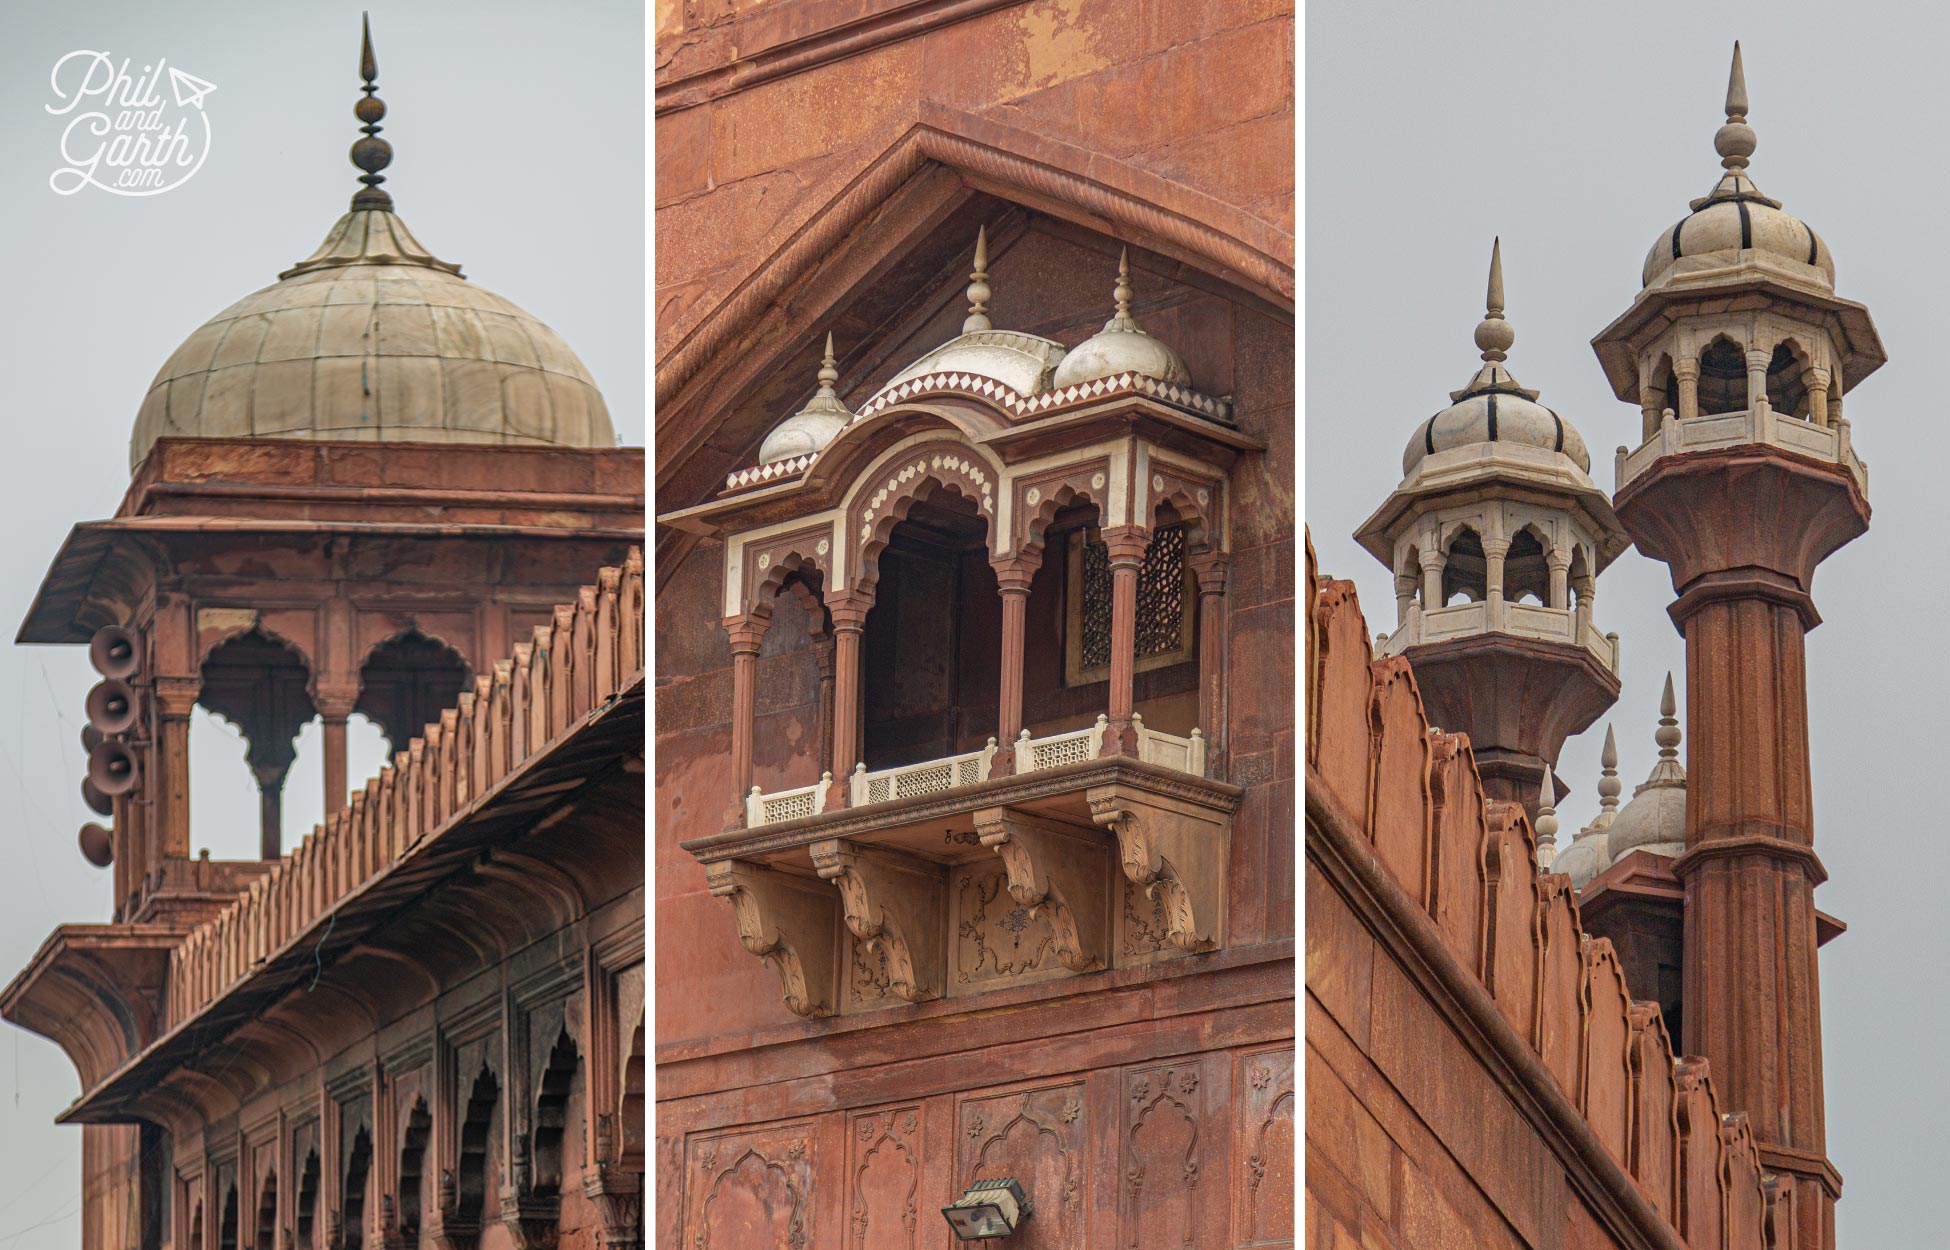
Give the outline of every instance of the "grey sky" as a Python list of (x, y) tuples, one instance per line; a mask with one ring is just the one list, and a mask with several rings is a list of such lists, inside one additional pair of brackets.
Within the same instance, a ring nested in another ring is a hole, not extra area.
[[(346, 153), (355, 137), (359, 3), (267, 4), (232, 2), (187, 7), (129, 3), (18, 7), (0, 58), (1, 336), (9, 399), (0, 472), (0, 633), (8, 640), (71, 523), (112, 514), (127, 483), (128, 434), (150, 378), (178, 344), (204, 320), (312, 251), (357, 188)], [(371, 2), (387, 137), (397, 152), (387, 183), (402, 216), (427, 247), (558, 330), (592, 370), (626, 443), (643, 443), (644, 91), (642, 6), (629, 0), (562, 0), (543, 6), (504, 0), (385, 6)], [(77, 648), (14, 648), (0, 648), (0, 843), (0, 980), (22, 968), (56, 924), (108, 919), (108, 877), (81, 859), (74, 833), (90, 817), (79, 797), (81, 704), (93, 677)], [(62, 120), (45, 114), (56, 58), (83, 48), (169, 63), (218, 86), (205, 102), (213, 136), (208, 162), (187, 184), (156, 197), (58, 196), (48, 188)], [(80, 1130), (53, 1127), (51, 1118), (79, 1092), (72, 1068), (51, 1043), (0, 1025), (0, 1250), (78, 1243)], [(256, 807), (237, 740), (201, 722), (192, 729), (195, 838), (221, 858), (252, 854)], [(286, 792), (286, 844), (319, 818), (321, 778), (308, 734)], [(356, 784), (379, 763), (371, 734), (351, 770)]]
[[(1941, 695), (1947, 665), (1926, 624), (1945, 611), (1940, 400), (1929, 388), (1950, 262), (1940, 223), (1949, 178), (1939, 157), (1945, 20), (1938, 8), (1883, 6), (1842, 21), (1835, 6), (1787, 3), (1721, 5), (1311, 3), (1306, 28), (1306, 516), (1323, 571), (1357, 581), (1371, 629), (1395, 628), (1390, 576), (1348, 536), (1399, 480), (1407, 435), (1471, 376), (1491, 237), (1502, 235), (1515, 375), (1585, 434), (1598, 484), (1613, 490), (1612, 449), (1637, 439), (1639, 412), (1610, 396), (1588, 341), (1633, 299), (1645, 250), (1712, 185), (1731, 42), (1741, 39), (1758, 146), (1751, 170), (1761, 189), (1818, 230), (1836, 255), (1839, 293), (1869, 305), (1891, 361), (1847, 397), (1857, 448), (1871, 466), (1872, 531), (1827, 560), (1814, 591), (1825, 622), (1808, 640), (1817, 848), (1831, 874), (1816, 903), (1852, 926), (1821, 955), (1829, 1152), (1846, 1181), (1838, 1219), (1843, 1245), (1919, 1245), (1941, 1239), (1935, 1204), (1950, 1143), (1950, 1072), (1935, 1061), (1950, 1014), (1942, 1005), (1933, 784), (1942, 771)], [(1683, 646), (1664, 610), (1674, 596), (1664, 567), (1629, 551), (1600, 580), (1598, 618), (1622, 636), (1624, 692), (1614, 712), (1626, 799), (1651, 768), (1660, 681), (1669, 667), (1683, 679)], [(1602, 724), (1567, 747), (1560, 773), (1575, 791), (1562, 809), (1561, 845), (1593, 815)]]

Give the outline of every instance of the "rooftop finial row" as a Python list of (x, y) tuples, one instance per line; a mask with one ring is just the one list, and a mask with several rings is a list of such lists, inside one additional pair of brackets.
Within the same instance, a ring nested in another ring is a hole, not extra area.
[(378, 124), (386, 115), (386, 105), (376, 95), (377, 66), (370, 35), (369, 16), (362, 14), (362, 47), (360, 70), (364, 83), (364, 97), (355, 103), (355, 115), (361, 122), (362, 137), (351, 147), (350, 158), (355, 167), (363, 171), (359, 179), (363, 186), (352, 198), (351, 207), (355, 210), (390, 210), (393, 204), (389, 194), (379, 187), (386, 180), (380, 172), (391, 163), (393, 152), (389, 143), (378, 137), (381, 128)]

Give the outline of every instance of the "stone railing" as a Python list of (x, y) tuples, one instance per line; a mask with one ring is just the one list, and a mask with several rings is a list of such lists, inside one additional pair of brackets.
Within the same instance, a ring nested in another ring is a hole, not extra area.
[(1205, 773), (1205, 743), (1200, 728), (1194, 727), (1187, 738), (1144, 727), (1141, 715), (1133, 715), (1133, 724), (1138, 736), (1139, 757), (1142, 761), (1203, 777)]
[(575, 604), (556, 606), (553, 625), (535, 627), (533, 641), (515, 645), (512, 659), (497, 662), (387, 767), (232, 904), (195, 929), (171, 955), (166, 996), (170, 1028), (188, 1019), (275, 951), (285, 946), (365, 882), (387, 870), (418, 844), (469, 812), (489, 791), (627, 686), (642, 679), (645, 663), (644, 566), (640, 550), (632, 549), (622, 568), (600, 569), (595, 585), (582, 588)]
[(1634, 451), (1620, 447), (1616, 456), (1616, 488), (1621, 490), (1663, 456), (1752, 444), (1765, 444), (1847, 468), (1865, 495), (1868, 489), (1868, 467), (1853, 450), (1850, 423), (1842, 418), (1830, 426), (1779, 414), (1764, 399), (1752, 409), (1678, 419), (1668, 408), (1657, 432)]
[(746, 808), (747, 827), (752, 827), (798, 819), (822, 813), (825, 809), (832, 778), (830, 771), (823, 774), (821, 781), (811, 785), (765, 794), (755, 784), (747, 797)]
[(849, 780), (849, 806), (858, 806), (916, 796), (980, 782), (988, 778), (992, 759), (997, 749), (995, 738), (991, 737), (984, 748), (973, 752), (870, 772), (866, 771), (864, 764), (858, 765)]
[[(1610, 1159), (1692, 1250), (1759, 1250), (1789, 1243), (1787, 1185), (1766, 1173), (1745, 1113), (1722, 1110), (1704, 1059), (1676, 1057), (1656, 1003), (1634, 1002), (1611, 942), (1584, 934), (1570, 878), (1537, 870), (1535, 839), (1521, 805), (1487, 799), (1467, 736), (1430, 727), (1410, 663), (1397, 655), (1376, 658), (1352, 583), (1319, 578), (1310, 539), (1306, 545), (1305, 750), (1309, 874), (1316, 855), (1344, 860), (1343, 844), (1393, 882), (1399, 908), (1404, 929), (1432, 926), (1421, 958), (1441, 962), (1485, 990), (1501, 1019), (1592, 1130)], [(1316, 805), (1332, 817), (1317, 824)]]
[(1619, 640), (1617, 634), (1601, 631), (1577, 608), (1553, 608), (1537, 604), (1488, 599), (1426, 610), (1412, 604), (1407, 619), (1395, 633), (1378, 638), (1377, 655), (1397, 656), (1408, 648), (1487, 633), (1503, 633), (1519, 637), (1570, 645), (1583, 645), (1605, 668), (1616, 673), (1619, 662)]

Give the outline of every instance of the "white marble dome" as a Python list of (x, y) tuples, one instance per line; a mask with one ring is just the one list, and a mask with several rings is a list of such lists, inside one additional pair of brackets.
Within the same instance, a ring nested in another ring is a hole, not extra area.
[(1589, 473), (1590, 461), (1587, 446), (1575, 427), (1527, 393), (1516, 389), (1507, 371), (1496, 365), (1494, 372), (1502, 380), (1467, 392), (1449, 406), (1421, 423), (1411, 436), (1403, 452), (1403, 474), (1408, 475), (1428, 455), (1458, 447), (1493, 442), (1533, 447), (1558, 452), (1572, 460), (1580, 471)]
[(1574, 889), (1581, 890), (1611, 863), (1606, 832), (1603, 828), (1588, 828), (1579, 833), (1570, 845), (1558, 853), (1550, 868), (1551, 872), (1569, 876)]
[(1654, 738), (1660, 748), (1658, 760), (1645, 782), (1636, 787), (1633, 798), (1620, 811), (1610, 827), (1608, 849), (1613, 863), (1637, 849), (1674, 857), (1684, 852), (1686, 837), (1686, 771), (1677, 758), (1682, 735), (1676, 718), (1676, 702), (1672, 677), (1668, 674), (1661, 701), (1661, 718)]
[(167, 437), (240, 437), (612, 447), (617, 440), (604, 399), (580, 359), (554, 331), (511, 302), (464, 279), (458, 266), (434, 258), (389, 209), (355, 209), (339, 219), (317, 251), (269, 285), (225, 309), (193, 332), (162, 366), (143, 401), (131, 440), (131, 467), (139, 466), (157, 439)]
[[(1723, 197), (1718, 187), (1714, 195), (1701, 202), (1692, 213), (1662, 233), (1649, 250), (1642, 269), (1642, 284), (1648, 287), (1683, 259), (1723, 254), (1731, 261), (1742, 250), (1758, 251), (1807, 269), (1819, 284), (1832, 290), (1835, 279), (1834, 258), (1813, 228), (1782, 210), (1778, 203), (1753, 193), (1732, 193)], [(1752, 188), (1751, 181), (1741, 176), (1737, 184)], [(1722, 187), (1734, 180), (1722, 179)]]
[(1181, 357), (1172, 348), (1142, 329), (1132, 315), (1130, 306), (1133, 292), (1129, 277), (1128, 248), (1120, 253), (1119, 272), (1114, 294), (1115, 313), (1099, 332), (1070, 350), (1054, 373), (1053, 386), (1059, 389), (1128, 373), (1140, 375), (1173, 385), (1190, 387), (1190, 374)]
[(1056, 369), (1066, 354), (1062, 344), (1033, 334), (981, 328), (955, 337), (911, 363), (881, 388), (881, 393), (913, 378), (936, 373), (961, 373), (994, 380), (1027, 397), (1049, 389)]

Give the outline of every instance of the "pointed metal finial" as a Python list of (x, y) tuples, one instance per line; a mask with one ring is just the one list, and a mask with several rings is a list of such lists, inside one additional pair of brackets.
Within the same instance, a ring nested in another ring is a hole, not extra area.
[(1474, 339), (1485, 362), (1496, 363), (1506, 360), (1509, 348), (1514, 344), (1514, 330), (1504, 318), (1505, 297), (1500, 251), (1500, 235), (1494, 240), (1487, 287), (1485, 319), (1476, 327)]
[(1757, 145), (1757, 136), (1745, 120), (1749, 107), (1740, 47), (1736, 40), (1734, 48), (1725, 106), (1726, 122), (1715, 135), (1715, 147), (1722, 160), (1723, 168), (1732, 173), (1744, 172)]
[(838, 379), (834, 346), (832, 334), (829, 330), (826, 337), (825, 350), (822, 366), (817, 375), (820, 384), (819, 395), (826, 397), (835, 397), (834, 385)]
[(978, 227), (978, 236), (970, 285), (966, 288), (969, 302), (969, 315), (965, 318), (962, 331), (965, 334), (992, 329), (990, 320), (986, 315), (987, 303), (992, 293), (988, 284), (986, 238), (985, 226)]
[(1659, 753), (1661, 760), (1676, 760), (1682, 736), (1676, 717), (1676, 704), (1672, 674), (1668, 672), (1661, 700), (1659, 726), (1655, 733), (1655, 741), (1660, 749)]
[(391, 210), (391, 196), (379, 186), (386, 178), (379, 172), (391, 163), (393, 152), (389, 143), (377, 137), (381, 129), (379, 123), (386, 114), (386, 105), (376, 95), (377, 67), (370, 34), (369, 16), (362, 14), (362, 49), (360, 65), (364, 97), (355, 104), (355, 115), (361, 123), (362, 137), (352, 145), (350, 160), (362, 173), (359, 180), (364, 186), (352, 198), (351, 207), (355, 210)]
[(1613, 727), (1608, 724), (1605, 742), (1601, 755), (1601, 777), (1597, 787), (1601, 802), (1601, 815), (1616, 813), (1622, 787), (1617, 774), (1618, 755)]
[(1534, 823), (1537, 845), (1537, 859), (1540, 869), (1548, 869), (1555, 856), (1555, 836), (1559, 829), (1559, 822), (1556, 816), (1554, 804), (1555, 800), (1553, 780), (1550, 769), (1546, 767), (1542, 778), (1537, 818)]

